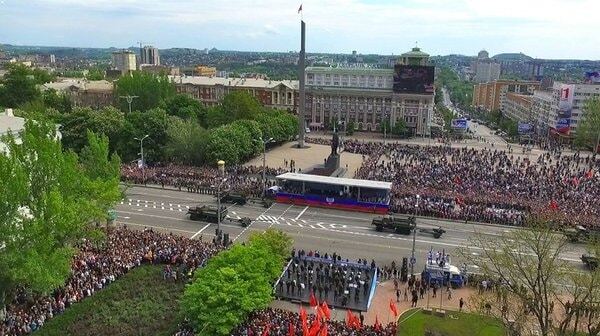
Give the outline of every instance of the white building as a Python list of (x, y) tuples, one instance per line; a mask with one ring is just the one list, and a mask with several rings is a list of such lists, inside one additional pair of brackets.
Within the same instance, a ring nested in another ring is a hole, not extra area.
[[(7, 135), (10, 133), (14, 134), (17, 138), (16, 139), (17, 143), (20, 143), (20, 139), (18, 137), (18, 133), (24, 129), (25, 119), (20, 117), (14, 117), (12, 109), (6, 109), (5, 111), (0, 113), (0, 137)], [(0, 152), (5, 152), (7, 148), (5, 144), (0, 140)]]
[(591, 98), (600, 97), (600, 84), (568, 84), (559, 82), (555, 82), (551, 90), (545, 91), (536, 91), (533, 98), (532, 111), (538, 123), (538, 129), (541, 134), (559, 133), (557, 127), (561, 120), (568, 119), (567, 124), (569, 132), (561, 132), (566, 136), (571, 135), (576, 132), (578, 126), (584, 117), (584, 111), (585, 101)]
[(501, 64), (497, 63), (493, 60), (489, 58), (488, 52), (484, 50), (479, 52), (477, 59), (472, 64), (471, 69), (474, 76), (473, 80), (477, 83), (485, 83), (494, 81), (500, 79), (501, 69)]
[[(326, 121), (337, 120), (347, 123), (353, 121), (358, 130), (371, 131), (379, 131), (382, 121), (389, 119), (392, 126), (400, 119), (404, 119), (409, 130), (416, 135), (429, 135), (434, 104), (434, 93), (400, 93), (394, 91), (394, 69), (359, 68), (307, 67), (306, 72), (306, 115), (308, 125), (315, 128), (324, 126)], [(409, 66), (425, 66), (429, 56), (415, 47), (413, 50), (400, 56), (398, 64)]]
[(135, 53), (128, 50), (123, 50), (112, 53), (112, 63), (113, 69), (119, 70), (122, 74), (126, 74), (137, 69), (136, 57)]

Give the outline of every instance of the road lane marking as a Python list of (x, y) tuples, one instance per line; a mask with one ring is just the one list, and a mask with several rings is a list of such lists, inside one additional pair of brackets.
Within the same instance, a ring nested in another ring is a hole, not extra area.
[(306, 206), (296, 217), (295, 220), (298, 220), (306, 211), (309, 207), (310, 206)]
[(181, 229), (164, 227), (164, 226), (149, 225), (136, 223), (120, 221), (117, 221), (117, 224), (122, 224), (130, 226), (135, 226), (147, 228), (154, 228), (169, 231), (173, 231), (189, 233), (194, 233), (194, 231), (185, 230)]
[(209, 224), (211, 223), (207, 224), (201, 229), (197, 232), (191, 237), (190, 238), (190, 239), (194, 239), (197, 235), (201, 233), (207, 228), (211, 225)]
[[(253, 225), (254, 221), (252, 221), (249, 225), (240, 232), (240, 233), (231, 241), (234, 242), (246, 231)], [(266, 213), (277, 203), (273, 203), (262, 213), (255, 219), (255, 221)]]

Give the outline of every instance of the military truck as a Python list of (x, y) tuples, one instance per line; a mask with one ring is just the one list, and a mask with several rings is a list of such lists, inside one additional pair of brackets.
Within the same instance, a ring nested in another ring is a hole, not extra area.
[(377, 231), (381, 232), (387, 229), (395, 232), (399, 234), (403, 234), (407, 235), (411, 233), (415, 229), (416, 225), (415, 217), (413, 216), (387, 215), (389, 216), (379, 216), (373, 219), (372, 223), (376, 228)]
[(588, 254), (583, 254), (581, 257), (581, 259), (585, 266), (591, 270), (593, 270), (597, 268), (599, 263), (599, 258)]
[[(218, 207), (206, 205), (194, 207), (189, 208), (187, 214), (189, 214), (191, 220), (205, 221), (211, 223), (218, 223)], [(227, 209), (222, 206), (220, 214), (221, 216), (221, 221), (225, 220), (227, 213)]]
[(247, 202), (247, 198), (244, 194), (238, 193), (227, 192), (227, 193), (222, 194), (220, 202), (223, 203), (230, 203), (240, 205), (245, 205)]
[(565, 228), (564, 233), (570, 241), (574, 243), (581, 242), (595, 241), (600, 241), (600, 229), (596, 228), (590, 229), (579, 225), (574, 228), (566, 229)]

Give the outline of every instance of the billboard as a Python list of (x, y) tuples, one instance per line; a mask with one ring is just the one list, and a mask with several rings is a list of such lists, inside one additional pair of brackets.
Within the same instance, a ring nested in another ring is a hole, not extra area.
[(533, 133), (533, 124), (529, 123), (518, 122), (518, 133), (522, 135), (529, 134)]
[(574, 93), (574, 85), (562, 84), (560, 90), (560, 96), (558, 108), (558, 118), (571, 118), (571, 112), (573, 107)]
[(467, 128), (467, 120), (463, 118), (459, 119), (453, 119), (451, 123), (451, 127), (454, 129), (459, 130), (466, 130)]
[(396, 93), (429, 94), (434, 94), (434, 66), (396, 65), (394, 69), (394, 78), (393, 91)]
[(569, 135), (570, 131), (570, 119), (568, 118), (559, 118), (556, 125), (556, 130), (557, 132), (562, 134)]

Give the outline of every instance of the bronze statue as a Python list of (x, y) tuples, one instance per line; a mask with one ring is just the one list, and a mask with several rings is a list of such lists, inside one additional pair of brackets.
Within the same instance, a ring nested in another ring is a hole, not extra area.
[(336, 131), (333, 135), (331, 146), (331, 156), (337, 155), (338, 151), (339, 143), (339, 136), (337, 132)]

